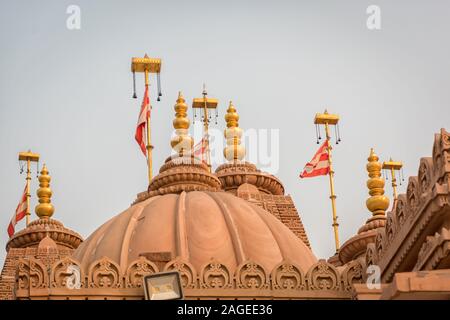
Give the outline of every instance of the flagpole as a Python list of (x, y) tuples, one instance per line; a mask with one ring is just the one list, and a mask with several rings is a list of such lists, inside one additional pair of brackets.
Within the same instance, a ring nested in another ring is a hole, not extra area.
[[(393, 191), (393, 206), (395, 206), (395, 202), (396, 202), (398, 197), (397, 190), (397, 181), (395, 171), (401, 170), (403, 166), (403, 162), (393, 161), (391, 157), (389, 161), (387, 161), (383, 162), (382, 167), (382, 169), (387, 170), (389, 170), (391, 174), (392, 185)], [(401, 184), (401, 179), (400, 181), (400, 186)]]
[[(217, 109), (218, 104), (218, 100), (213, 98), (208, 98), (207, 95), (206, 87), (207, 86), (203, 85), (203, 93), (202, 91), (203, 98), (193, 98), (192, 108), (201, 108), (203, 112), (203, 126), (205, 142), (205, 146), (206, 158), (208, 169), (211, 173), (211, 159), (210, 155), (209, 132), (209, 126), (208, 113), (208, 109)], [(216, 115), (217, 117), (217, 112)]]
[(33, 153), (29, 149), (28, 152), (20, 152), (19, 155), (19, 161), (25, 161), (27, 162), (26, 183), (26, 201), (27, 205), (26, 214), (26, 224), (28, 227), (30, 220), (30, 201), (31, 195), (30, 191), (31, 173), (31, 162), (38, 162), (39, 158), (39, 154)]
[(208, 135), (209, 128), (208, 111), (208, 107), (207, 94), (205, 86), (202, 95), (203, 93), (204, 107), (203, 109), (204, 113), (204, 133), (206, 145), (206, 158), (208, 168), (211, 173), (210, 151), (209, 148), (209, 133)]
[[(147, 112), (146, 118), (147, 118), (146, 132), (147, 136), (147, 143), (146, 147), (147, 151), (148, 171), (148, 179), (150, 185), (152, 178), (152, 151), (153, 147), (151, 144), (151, 135), (150, 116), (150, 112)], [(145, 80), (146, 92), (148, 93), (149, 80), (148, 71), (149, 70), (145, 70)], [(151, 108), (150, 99), (148, 99), (149, 106), (147, 107)], [(147, 99), (147, 97), (144, 98)]]
[(31, 172), (30, 164), (30, 160), (28, 157), (27, 162), (27, 167), (26, 186), (26, 193), (27, 201), (26, 220), (26, 226), (28, 226), (29, 225), (30, 215), (31, 214), (30, 209), (30, 196), (31, 198), (30, 190)]
[(329, 167), (329, 171), (330, 195), (332, 210), (333, 223), (332, 225), (334, 230), (335, 242), (336, 252), (338, 252), (340, 247), (338, 225), (336, 211), (336, 206), (335, 199), (336, 201), (336, 196), (334, 188), (334, 172), (332, 164), (332, 147), (330, 141), (330, 135), (328, 122), (325, 123), (325, 128), (327, 144), (328, 159)]
[[(145, 87), (148, 96), (143, 98), (148, 99), (149, 73), (157, 73), (158, 80), (161, 69), (161, 59), (157, 58), (150, 58), (146, 53), (144, 58), (133, 57), (131, 64), (131, 70), (133, 74), (133, 80), (136, 72), (144, 73), (145, 81)], [(147, 112), (146, 117), (146, 130), (147, 142), (146, 147), (147, 153), (148, 175), (148, 180), (150, 185), (152, 178), (152, 151), (154, 147), (151, 143), (151, 135), (150, 112)], [(151, 108), (151, 103), (149, 98), (148, 101), (148, 107)], [(158, 93), (158, 102), (159, 100), (160, 93)], [(133, 97), (135, 98), (136, 94), (134, 93)], [(159, 79), (158, 81), (158, 87), (159, 85)]]
[[(315, 126), (324, 125), (325, 129), (327, 148), (329, 172), (328, 173), (329, 177), (330, 191), (330, 197), (332, 209), (332, 217), (333, 221), (332, 225), (334, 232), (335, 243), (336, 253), (338, 253), (340, 246), (339, 237), (338, 222), (338, 218), (336, 212), (336, 197), (334, 183), (334, 172), (332, 164), (332, 147), (330, 142), (331, 138), (330, 131), (330, 125), (338, 126), (339, 116), (333, 114), (329, 114), (326, 109), (325, 112), (321, 114), (316, 114), (314, 121)], [(336, 136), (336, 143), (339, 143), (340, 137)], [(320, 131), (317, 127), (317, 133), (319, 134), (318, 139), (320, 139)], [(337, 129), (337, 134), (339, 131)]]

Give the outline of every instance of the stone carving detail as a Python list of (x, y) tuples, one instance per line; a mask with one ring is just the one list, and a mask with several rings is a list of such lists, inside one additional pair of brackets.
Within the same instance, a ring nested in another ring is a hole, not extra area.
[(379, 229), (381, 230), (377, 230), (377, 234), (375, 240), (375, 247), (378, 258), (382, 254), (385, 248), (385, 242), (386, 234), (384, 229)]
[(378, 261), (378, 257), (376, 248), (374, 243), (371, 243), (367, 245), (367, 248), (365, 258), (366, 262), (366, 266), (375, 265), (377, 265)]
[(433, 163), (435, 167), (435, 172), (437, 176), (441, 178), (450, 172), (450, 134), (443, 129), (441, 129), (441, 133), (435, 135), (435, 140), (433, 148)]
[(96, 288), (117, 288), (121, 286), (121, 282), (120, 269), (118, 265), (107, 257), (104, 257), (92, 263), (89, 269), (88, 275), (89, 287)]
[(419, 169), (419, 173), (418, 177), (420, 188), (421, 193), (427, 193), (431, 187), (432, 183), (432, 166), (433, 168), (432, 159), (430, 158), (422, 158), (421, 161)]
[(396, 221), (400, 226), (404, 224), (407, 218), (406, 213), (407, 213), (406, 208), (406, 198), (404, 194), (400, 195), (399, 194), (398, 199), (396, 205), (395, 211), (395, 215), (396, 219), (394, 219), (393, 223), (396, 224)]
[(328, 263), (324, 260), (321, 260), (313, 266), (308, 272), (307, 277), (308, 286), (310, 290), (340, 290), (340, 276), (336, 268), (332, 265)]
[(353, 284), (356, 283), (364, 283), (363, 268), (363, 267), (359, 261), (355, 260), (354, 260), (348, 264), (347, 265), (342, 275), (342, 279), (344, 283), (344, 288), (349, 291), (353, 290)]
[(18, 265), (18, 289), (39, 289), (48, 287), (48, 275), (46, 269), (40, 261), (39, 261), (32, 258), (28, 259), (20, 259)]
[(386, 233), (388, 241), (392, 241), (395, 235), (395, 226), (394, 217), (395, 217), (392, 212), (389, 212), (387, 215), (386, 229)]
[(411, 211), (414, 215), (414, 213), (417, 209), (419, 202), (419, 190), (418, 181), (417, 177), (410, 177), (407, 189), (407, 195), (406, 193), (408, 207)]
[(419, 252), (417, 262), (414, 268), (415, 271), (422, 270), (428, 270), (441, 269), (442, 267), (441, 262), (444, 266), (444, 268), (450, 265), (450, 229), (442, 228), (439, 234), (437, 231), (434, 236), (428, 236), (422, 246)]
[(263, 267), (256, 263), (252, 261), (247, 261), (238, 266), (235, 274), (236, 284), (237, 288), (250, 289), (264, 289), (268, 288), (268, 278), (266, 273)]
[(126, 272), (126, 288), (139, 288), (143, 286), (143, 279), (146, 275), (155, 273), (159, 272), (158, 267), (152, 262), (145, 258), (146, 257), (141, 256), (130, 264)]
[(200, 284), (202, 288), (211, 288), (215, 289), (220, 288), (220, 289), (225, 288), (232, 288), (232, 278), (228, 269), (226, 266), (215, 260), (212, 261), (205, 265), (202, 269), (200, 277)]
[(286, 289), (295, 290), (295, 289), (304, 290), (305, 288), (305, 281), (304, 276), (300, 268), (295, 265), (289, 262), (285, 261), (276, 266), (271, 273), (272, 287), (275, 290), (282, 290)]
[(172, 271), (170, 270), (178, 271), (180, 274), (182, 284), (183, 288), (196, 288), (197, 286), (197, 278), (195, 269), (190, 263), (179, 258), (175, 258), (177, 259), (171, 261), (167, 263), (164, 269), (164, 271)]
[[(53, 288), (72, 287), (72, 285), (77, 288), (84, 287), (85, 284), (83, 280), (84, 276), (82, 269), (79, 263), (73, 259), (69, 257), (65, 257), (54, 264), (51, 269), (50, 282), (51, 287)], [(80, 274), (76, 275), (76, 269)]]

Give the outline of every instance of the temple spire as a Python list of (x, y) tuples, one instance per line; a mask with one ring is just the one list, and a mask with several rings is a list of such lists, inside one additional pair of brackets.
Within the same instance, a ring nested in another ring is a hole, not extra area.
[(378, 162), (379, 158), (374, 151), (373, 147), (368, 158), (368, 163), (366, 167), (368, 172), (369, 179), (367, 181), (367, 185), (369, 192), (370, 197), (367, 199), (366, 204), (367, 208), (372, 212), (372, 218), (384, 217), (386, 209), (389, 207), (389, 200), (384, 194), (384, 188), (385, 184), (384, 180), (381, 176), (382, 164)]
[(239, 116), (231, 100), (225, 116), (225, 118), (227, 125), (227, 129), (225, 129), (224, 134), (226, 141), (227, 146), (224, 149), (224, 155), (227, 160), (237, 162), (235, 161), (242, 160), (245, 156), (245, 148), (241, 144), (242, 130), (239, 126)]
[(180, 91), (174, 107), (175, 112), (175, 118), (173, 121), (173, 126), (175, 130), (175, 136), (171, 140), (171, 146), (175, 152), (177, 152), (181, 156), (192, 153), (191, 152), (193, 144), (193, 138), (189, 134), (190, 121), (187, 115), (187, 109), (188, 107), (182, 94)]
[(48, 170), (45, 164), (44, 165), (40, 175), (38, 179), (40, 188), (37, 190), (37, 194), (39, 203), (34, 210), (40, 219), (48, 219), (53, 215), (54, 211), (54, 207), (51, 203), (52, 189), (51, 191), (50, 184), (51, 178), (49, 174)]

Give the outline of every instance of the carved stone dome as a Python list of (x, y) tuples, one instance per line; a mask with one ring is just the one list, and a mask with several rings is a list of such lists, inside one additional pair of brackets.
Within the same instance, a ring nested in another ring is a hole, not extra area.
[(239, 264), (249, 260), (256, 262), (269, 272), (279, 263), (286, 259), (293, 262), (306, 272), (317, 260), (309, 248), (282, 223), (270, 213), (257, 206), (226, 192), (199, 191), (183, 192), (179, 194), (168, 194), (153, 196), (132, 206), (120, 214), (114, 217), (97, 229), (74, 253), (74, 257), (85, 268), (98, 259), (106, 256), (116, 262), (122, 270), (126, 270), (130, 263), (143, 255), (153, 261), (165, 262), (178, 257), (190, 263), (198, 270), (204, 265), (212, 260), (219, 261), (233, 271)]

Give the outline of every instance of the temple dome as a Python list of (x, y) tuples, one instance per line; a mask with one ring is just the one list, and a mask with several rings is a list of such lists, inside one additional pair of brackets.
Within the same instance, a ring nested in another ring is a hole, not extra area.
[(174, 193), (154, 196), (135, 204), (120, 214), (114, 217), (97, 229), (74, 253), (74, 257), (87, 269), (92, 262), (105, 256), (117, 262), (121, 269), (125, 271), (131, 262), (143, 255), (168, 256), (172, 259), (178, 257), (189, 262), (197, 269), (214, 259), (228, 266), (231, 270), (244, 261), (251, 260), (261, 265), (268, 273), (280, 262), (287, 260), (297, 264), (305, 273), (317, 260), (310, 249), (281, 222), (271, 214), (263, 209), (231, 194), (224, 192), (198, 191), (183, 192), (178, 194)]

